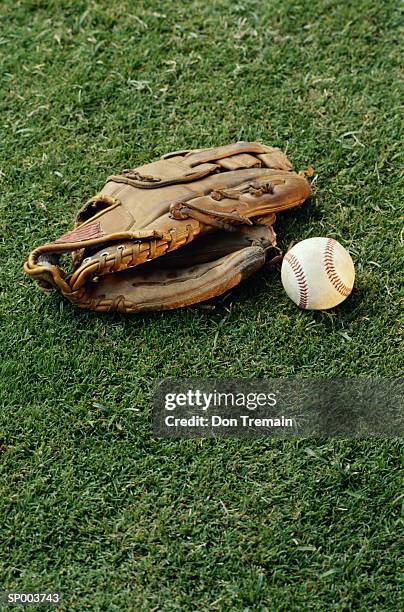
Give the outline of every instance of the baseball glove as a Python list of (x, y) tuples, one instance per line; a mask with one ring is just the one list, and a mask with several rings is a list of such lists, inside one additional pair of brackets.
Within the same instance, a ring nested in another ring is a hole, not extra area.
[[(258, 143), (240, 142), (215, 148), (173, 152), (152, 163), (111, 176), (99, 193), (88, 201), (77, 214), (74, 229), (56, 240), (33, 250), (24, 266), (25, 272), (36, 280), (44, 290), (56, 288), (73, 303), (82, 308), (104, 311), (130, 312), (171, 309), (196, 303), (220, 295), (263, 266), (276, 242), (274, 230), (275, 213), (299, 205), (311, 195), (311, 189), (303, 174), (294, 173), (287, 157), (278, 149)], [(62, 270), (60, 259), (64, 253), (72, 253), (73, 270), (70, 275)]]

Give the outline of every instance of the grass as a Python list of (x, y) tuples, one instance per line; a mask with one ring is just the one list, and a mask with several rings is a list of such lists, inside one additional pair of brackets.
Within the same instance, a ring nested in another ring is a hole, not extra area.
[[(150, 409), (155, 380), (168, 376), (303, 377), (397, 376), (403, 365), (400, 337), (400, 209), (399, 138), (400, 131), (399, 42), (400, 13), (396, 2), (318, 0), (282, 3), (256, 0), (100, 2), (56, 0), (3, 0), (0, 7), (1, 97), (1, 176), (0, 377), (0, 589), (63, 591), (62, 610), (395, 610), (399, 608), (397, 535), (400, 527), (400, 463), (402, 447), (397, 440), (274, 440), (163, 441), (152, 438)], [(299, 311), (283, 293), (278, 271), (265, 270), (216, 302), (215, 310), (188, 309), (140, 316), (98, 315), (78, 310), (57, 295), (45, 296), (20, 271), (30, 249), (67, 231), (79, 206), (100, 187), (111, 171), (146, 162), (170, 150), (216, 145), (242, 139), (258, 140), (286, 149), (298, 169), (313, 165), (315, 196), (300, 209), (284, 215), (277, 225), (280, 246), (315, 235), (334, 236), (351, 251), (358, 271), (355, 292), (339, 309), (322, 313)]]

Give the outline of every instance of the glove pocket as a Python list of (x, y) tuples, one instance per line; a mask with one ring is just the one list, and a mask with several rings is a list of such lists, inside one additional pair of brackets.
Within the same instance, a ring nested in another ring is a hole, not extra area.
[(186, 306), (205, 301), (224, 293), (261, 268), (265, 262), (265, 250), (258, 246), (250, 246), (213, 261), (199, 265), (193, 265), (179, 270), (157, 267), (152, 263), (119, 273), (102, 277), (97, 283), (86, 285), (86, 298), (75, 302), (78, 306), (104, 312), (109, 311), (132, 312), (169, 310)]

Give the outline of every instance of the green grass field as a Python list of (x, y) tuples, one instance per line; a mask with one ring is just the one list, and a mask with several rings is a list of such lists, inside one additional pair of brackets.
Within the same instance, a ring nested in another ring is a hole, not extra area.
[[(2, 0), (0, 7), (1, 90), (0, 101), (1, 310), (0, 415), (0, 589), (63, 591), (62, 610), (278, 610), (399, 610), (398, 547), (401, 503), (399, 470), (402, 448), (397, 440), (156, 440), (151, 431), (151, 404), (155, 380), (167, 377), (310, 377), (397, 376), (403, 370), (399, 294), (402, 277), (399, 164), (400, 108), (399, 66), (400, 14), (395, 0), (307, 0), (284, 2), (247, 0), (169, 1)], [(170, 150), (213, 146), (239, 140), (256, 140), (285, 149), (298, 170), (314, 166), (313, 199), (277, 220), (279, 246), (315, 235), (333, 236), (351, 251), (358, 275), (354, 294), (334, 312), (301, 312), (284, 295), (278, 270), (265, 270), (215, 302), (215, 309), (194, 308), (140, 316), (98, 315), (76, 309), (58, 295), (45, 296), (21, 271), (29, 250), (68, 231), (77, 208), (100, 188), (111, 172), (150, 161)]]

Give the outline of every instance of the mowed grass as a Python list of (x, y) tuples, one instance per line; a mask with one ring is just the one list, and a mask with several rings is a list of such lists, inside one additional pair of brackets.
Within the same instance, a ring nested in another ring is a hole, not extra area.
[[(403, 366), (400, 332), (400, 283), (402, 279), (399, 164), (400, 106), (399, 65), (400, 16), (396, 2), (318, 0), (290, 2), (244, 0), (111, 2), (3, 0), (0, 7), (1, 96), (0, 101), (1, 310), (0, 515), (0, 589), (62, 591), (62, 610), (393, 610), (399, 609), (398, 552), (401, 501), (399, 468), (402, 448), (397, 440), (269, 440), (165, 441), (152, 438), (151, 405), (155, 381), (165, 377), (309, 377), (398, 376)], [(299, 311), (283, 293), (278, 270), (264, 270), (216, 302), (213, 311), (196, 308), (139, 316), (101, 315), (80, 311), (57, 295), (45, 296), (21, 271), (29, 250), (68, 231), (77, 208), (101, 187), (109, 173), (149, 161), (170, 150), (212, 146), (239, 140), (258, 140), (285, 149), (298, 170), (314, 166), (312, 200), (277, 220), (279, 246), (315, 235), (333, 236), (351, 251), (358, 274), (354, 293), (338, 310), (320, 313)]]

